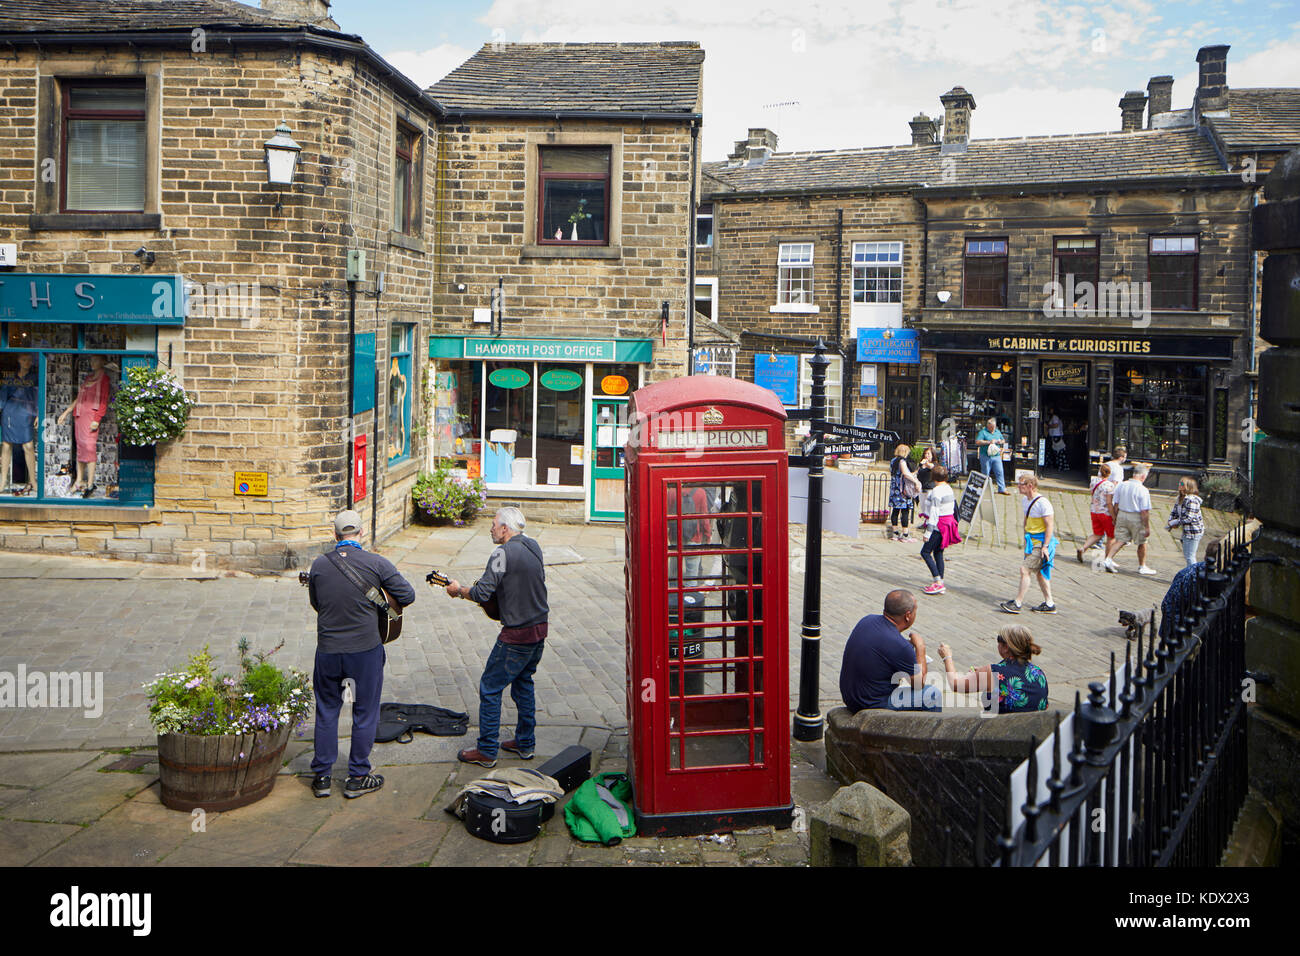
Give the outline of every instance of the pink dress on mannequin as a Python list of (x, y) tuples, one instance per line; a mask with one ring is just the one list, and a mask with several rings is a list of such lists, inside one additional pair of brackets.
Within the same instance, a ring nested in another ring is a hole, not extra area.
[(74, 407), (75, 430), (78, 462), (86, 463), (95, 461), (97, 453), (98, 430), (92, 430), (92, 424), (98, 424), (107, 412), (109, 393), (109, 377), (103, 369), (96, 373), (92, 373), (85, 378), (77, 396)]

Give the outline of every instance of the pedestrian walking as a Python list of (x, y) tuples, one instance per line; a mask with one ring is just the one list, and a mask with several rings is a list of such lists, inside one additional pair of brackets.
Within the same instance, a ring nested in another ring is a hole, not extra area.
[(979, 457), (981, 469), (986, 476), (991, 475), (997, 482), (997, 493), (1006, 494), (1002, 455), (1005, 444), (1005, 439), (998, 426), (996, 418), (990, 417), (983, 428), (977, 433), (976, 444), (979, 449)]
[(1201, 510), (1202, 500), (1198, 494), (1198, 486), (1195, 480), (1188, 476), (1180, 480), (1178, 497), (1171, 511), (1167, 524), (1167, 529), (1181, 528), (1181, 544), (1187, 567), (1195, 563), (1199, 543), (1204, 533), (1204, 522)]
[(1110, 511), (1112, 495), (1117, 483), (1111, 479), (1111, 465), (1103, 462), (1099, 467), (1098, 475), (1093, 479), (1090, 489), (1090, 514), (1092, 531), (1082, 548), (1076, 549), (1077, 561), (1083, 562), (1083, 551), (1108, 541), (1114, 537), (1114, 526)]
[(1139, 463), (1134, 466), (1132, 477), (1120, 483), (1113, 492), (1111, 510), (1115, 528), (1114, 536), (1107, 548), (1104, 565), (1108, 571), (1116, 573), (1119, 569), (1113, 559), (1129, 541), (1136, 543), (1139, 563), (1138, 573), (1145, 575), (1153, 575), (1157, 572), (1146, 564), (1147, 540), (1150, 535), (1150, 495), (1144, 484), (1149, 474), (1149, 464)]
[(908, 464), (908, 459), (911, 449), (908, 444), (899, 444), (896, 448), (890, 467), (891, 478), (889, 502), (891, 510), (889, 524), (886, 529), (886, 537), (901, 542), (909, 542), (913, 508), (915, 500), (920, 494), (920, 482), (911, 471)]
[(1125, 473), (1127, 458), (1127, 451), (1125, 445), (1116, 445), (1111, 452), (1111, 459), (1108, 463), (1110, 466), (1110, 477), (1117, 485), (1125, 480)]
[[(459, 751), (459, 761), (494, 768), (499, 749), (527, 760), (534, 756), (536, 719), (533, 675), (542, 656), (548, 631), (549, 611), (542, 550), (536, 541), (524, 535), (525, 517), (518, 508), (508, 507), (496, 511), (491, 528), (492, 542), (497, 545), (489, 558), (484, 572), (471, 588), (452, 580), (446, 585), (447, 594), (485, 604), (495, 598), (502, 626), (480, 681), (479, 735), (476, 747)], [(498, 743), (502, 693), (508, 686), (518, 712), (516, 735), (510, 740)]]
[(379, 632), (379, 611), (368, 594), (378, 586), (390, 601), (405, 609), (415, 600), (415, 590), (388, 559), (362, 549), (362, 522), (359, 513), (346, 509), (334, 519), (335, 549), (315, 559), (308, 575), (309, 601), (317, 613), (317, 646), (313, 670), (313, 689), (315, 697), (314, 757), (311, 765), (314, 796), (327, 798), (331, 792), (331, 771), (338, 753), (338, 722), (345, 680), (353, 682), (352, 722), (348, 774), (343, 797), (354, 798), (381, 789), (385, 778), (371, 772), (370, 756), (378, 723), (386, 654)]
[(944, 579), (945, 570), (944, 551), (950, 544), (960, 543), (961, 539), (954, 515), (956, 503), (955, 495), (947, 480), (947, 469), (940, 465), (935, 465), (932, 470), (933, 488), (924, 496), (921, 516), (924, 520), (925, 543), (920, 553), (932, 575), (932, 583), (923, 589), (923, 593), (929, 595), (943, 594), (946, 590)]
[(1019, 614), (1032, 578), (1036, 580), (1045, 600), (1031, 610), (1046, 613), (1056, 613), (1050, 585), (1051, 571), (1058, 544), (1055, 534), (1053, 507), (1046, 497), (1038, 493), (1038, 478), (1028, 473), (1017, 479), (1017, 488), (1022, 497), (1024, 545), (1024, 557), (1020, 570), (1020, 585), (1015, 599), (1002, 602), (998, 607), (1005, 612)]

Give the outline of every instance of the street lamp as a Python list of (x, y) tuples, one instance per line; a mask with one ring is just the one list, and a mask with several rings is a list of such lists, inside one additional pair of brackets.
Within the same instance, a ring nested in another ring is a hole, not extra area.
[(289, 128), (283, 121), (276, 127), (275, 135), (264, 144), (268, 180), (268, 184), (285, 186), (292, 185), (296, 164), (301, 147), (291, 137)]

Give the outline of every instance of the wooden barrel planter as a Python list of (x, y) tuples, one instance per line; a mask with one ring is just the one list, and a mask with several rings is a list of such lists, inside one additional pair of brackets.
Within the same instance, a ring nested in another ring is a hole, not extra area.
[(199, 808), (209, 811), (224, 811), (248, 805), (267, 795), (273, 787), (292, 729), (288, 724), (275, 731), (244, 734), (204, 736), (181, 734), (159, 735), (157, 739), (162, 803), (172, 809), (187, 811)]

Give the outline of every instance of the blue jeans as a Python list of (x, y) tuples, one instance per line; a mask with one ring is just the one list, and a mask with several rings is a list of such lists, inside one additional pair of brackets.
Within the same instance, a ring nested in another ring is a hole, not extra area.
[(942, 697), (940, 689), (937, 685), (927, 685), (920, 690), (902, 685), (894, 687), (886, 703), (886, 709), (897, 711), (942, 711)]
[(545, 641), (524, 645), (507, 644), (498, 640), (490, 655), (480, 682), (480, 730), (476, 748), (489, 759), (496, 757), (499, 749), (499, 728), (502, 692), (508, 687), (518, 712), (518, 720), (515, 737), (521, 749), (527, 751), (535, 749), (535, 701), (533, 675), (542, 656)]
[(1005, 491), (1005, 481), (1003, 467), (1003, 463), (1000, 455), (996, 456), (987, 456), (980, 454), (981, 469), (985, 475), (991, 475), (995, 478), (999, 492)]
[(1181, 540), (1181, 544), (1186, 564), (1189, 567), (1196, 562), (1196, 557), (1197, 551), (1202, 535), (1191, 536), (1191, 537), (1184, 535)]
[(313, 670), (313, 689), (315, 696), (314, 758), (311, 767), (313, 774), (329, 774), (338, 754), (338, 720), (343, 698), (343, 681), (350, 678), (355, 682), (348, 772), (350, 776), (361, 777), (371, 773), (369, 756), (373, 746), (379, 715), (386, 653), (382, 644), (366, 652), (339, 654), (316, 652)]

